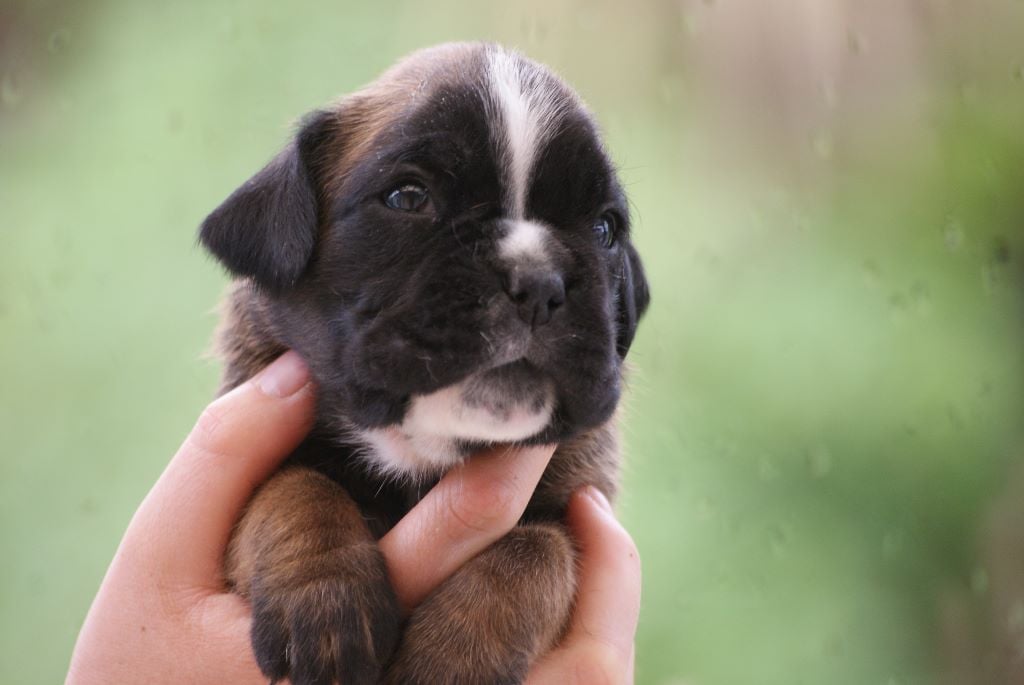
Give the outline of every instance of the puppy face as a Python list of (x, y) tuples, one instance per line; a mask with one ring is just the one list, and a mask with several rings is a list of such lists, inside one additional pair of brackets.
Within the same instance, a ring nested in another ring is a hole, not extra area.
[(367, 444), (369, 460), (382, 469), (409, 474), (438, 472), (482, 443), (558, 441), (608, 420), (620, 396), (621, 364), (648, 301), (647, 285), (630, 237), (626, 200), (588, 112), (570, 89), (543, 67), (493, 45), (455, 44), (415, 53), (367, 88), (307, 117), (292, 144), (213, 212), (202, 225), (201, 240), (234, 274), (250, 279), (265, 299), (274, 340), (302, 353), (319, 384), (319, 424), (329, 432)]

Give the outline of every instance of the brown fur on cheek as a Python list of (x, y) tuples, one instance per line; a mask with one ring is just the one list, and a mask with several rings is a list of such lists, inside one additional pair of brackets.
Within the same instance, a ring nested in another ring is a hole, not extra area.
[(258, 295), (252, 282), (247, 279), (237, 279), (230, 284), (219, 309), (220, 321), (214, 339), (214, 356), (222, 360), (224, 367), (218, 396), (224, 394), (253, 376), (286, 351), (286, 347), (277, 341), (273, 333), (267, 299)]
[(375, 140), (400, 120), (404, 112), (410, 109), (419, 101), (427, 101), (436, 89), (448, 82), (466, 77), (466, 73), (452, 73), (451, 66), (454, 62), (472, 66), (479, 62), (479, 47), (464, 43), (450, 43), (422, 50), (389, 70), (373, 83), (337, 102), (335, 108), (340, 114), (339, 128), (349, 132), (342, 152), (325, 177), (326, 195), (336, 197), (343, 195), (343, 188), (349, 171), (355, 163), (367, 156)]
[(544, 473), (526, 512), (527, 519), (562, 519), (572, 493), (582, 487), (591, 485), (603, 492), (610, 501), (614, 501), (617, 491), (621, 457), (618, 421), (618, 412), (610, 420), (560, 445)]

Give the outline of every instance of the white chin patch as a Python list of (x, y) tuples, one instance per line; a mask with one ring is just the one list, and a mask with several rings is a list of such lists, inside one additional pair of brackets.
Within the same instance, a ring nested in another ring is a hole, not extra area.
[(403, 431), (411, 435), (436, 435), (476, 442), (510, 442), (524, 439), (536, 434), (548, 424), (553, 407), (553, 393), (548, 389), (539, 391), (532, 396), (521, 401), (504, 400), (499, 401), (477, 400), (472, 396), (472, 379), (438, 391), (429, 395), (416, 397), (412, 402), (402, 426)]
[(458, 463), (466, 456), (462, 447), (466, 443), (504, 443), (520, 441), (536, 435), (548, 425), (554, 409), (554, 390), (552, 382), (511, 365), (476, 375), (464, 381), (427, 395), (413, 397), (403, 422), (400, 426), (362, 431), (360, 435), (374, 453), (366, 456), (384, 472), (396, 475), (437, 474)]
[(405, 433), (400, 426), (360, 431), (359, 436), (368, 446), (369, 453), (364, 455), (367, 462), (378, 470), (384, 476), (409, 476), (414, 477), (419, 474), (428, 475), (442, 473), (463, 460), (464, 456), (457, 441), (449, 438), (422, 436), (411, 436)]

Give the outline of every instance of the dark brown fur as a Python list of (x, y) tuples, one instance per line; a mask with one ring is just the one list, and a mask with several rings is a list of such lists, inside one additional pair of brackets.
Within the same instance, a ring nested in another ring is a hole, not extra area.
[[(434, 482), (398, 482), (373, 476), (356, 457), (357, 447), (344, 443), (344, 425), (323, 416), (309, 438), (257, 492), (236, 528), (226, 560), (226, 581), (253, 605), (253, 646), (261, 669), (274, 681), (287, 677), (298, 683), (359, 685), (380, 682), (466, 685), (522, 682), (531, 663), (555, 644), (566, 627), (575, 592), (575, 552), (562, 521), (570, 495), (584, 485), (594, 485), (613, 499), (619, 471), (618, 430), (610, 401), (604, 414), (558, 447), (518, 526), (455, 573), (403, 619), (376, 542), (410, 509)], [(372, 140), (401, 125), (406, 112), (447, 85), (480, 79), (482, 47), (457, 45), (424, 52), (386, 73), (379, 81), (318, 114), (316, 156), (305, 160), (319, 196), (318, 246), (330, 222), (323, 209), (347, 197), (350, 167), (368, 154)], [(224, 363), (222, 393), (252, 376), (289, 347), (316, 354), (329, 344), (303, 325), (318, 292), (299, 279), (301, 263), (294, 261), (305, 238), (294, 230), (269, 248), (292, 269), (276, 271), (261, 262), (254, 268), (257, 278), (240, 277), (232, 284), (223, 307), (216, 351)], [(638, 295), (619, 316), (618, 354), (625, 355), (637, 320), (646, 306), (646, 287), (633, 247), (624, 245), (626, 269), (620, 283), (636, 278)], [(204, 234), (204, 241), (222, 260), (239, 234)], [(267, 167), (284, 177), (294, 147)], [(246, 274), (241, 262), (228, 258), (224, 262), (236, 273)], [(274, 205), (262, 205), (254, 216), (265, 216)], [(614, 372), (601, 380), (612, 387), (617, 379)], [(296, 142), (303, 156), (314, 146)], [(267, 196), (254, 193), (253, 203)], [(287, 291), (287, 306), (279, 297)]]
[(277, 680), (289, 675), (300, 682), (329, 682), (344, 672), (345, 682), (372, 682), (379, 677), (380, 662), (389, 658), (398, 637), (397, 603), (390, 586), (383, 558), (356, 505), (339, 484), (309, 468), (293, 467), (280, 471), (257, 492), (231, 541), (225, 568), (234, 589), (253, 604), (255, 630), (252, 637), (260, 668)]
[[(258, 491), (235, 532), (227, 564), (228, 581), (250, 601), (254, 584), (262, 588), (271, 609), (285, 615), (297, 629), (292, 636), (270, 636), (266, 639), (290, 640), (297, 646), (354, 625), (365, 631), (369, 654), (378, 654), (392, 647), (399, 614), (393, 598), (381, 595), (388, 578), (362, 514), (345, 490), (311, 468), (293, 467), (277, 473)], [(562, 524), (523, 524), (461, 569), (423, 602), (408, 620), (386, 679), (389, 684), (468, 685), (490, 683), (496, 666), (502, 666), (498, 683), (520, 683), (534, 658), (550, 649), (564, 630), (575, 594), (574, 550)], [(524, 521), (558, 519), (574, 490), (591, 483), (612, 499), (616, 491), (619, 455), (616, 419), (559, 446), (527, 508)], [(266, 327), (265, 299), (245, 281), (233, 284), (226, 301), (218, 345), (225, 362), (224, 391), (260, 370), (283, 350)], [(380, 676), (371, 663), (352, 663), (358, 649), (343, 663), (332, 651), (334, 644), (326, 644), (326, 653), (312, 663), (334, 665), (345, 683), (375, 683)], [(302, 614), (318, 606), (335, 607), (348, 606), (330, 597), (353, 598), (353, 586), (373, 591), (375, 580), (377, 594), (356, 617), (345, 619), (329, 611)], [(284, 674), (287, 664), (261, 664), (268, 672)]]

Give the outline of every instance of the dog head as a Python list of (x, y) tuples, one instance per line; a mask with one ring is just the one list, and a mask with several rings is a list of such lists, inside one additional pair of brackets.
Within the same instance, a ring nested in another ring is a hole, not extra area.
[(306, 359), (319, 386), (318, 420), (328, 431), (364, 442), (377, 467), (399, 473), (437, 473), (483, 443), (559, 441), (608, 420), (619, 400), (622, 363), (648, 300), (648, 287), (631, 241), (627, 201), (590, 115), (576, 95), (551, 72), (517, 54), (489, 44), (451, 44), (414, 53), (364, 89), (306, 117), (292, 143), (203, 221), (200, 240), (233, 274), (248, 279), (264, 301), (275, 342), (295, 349)]

